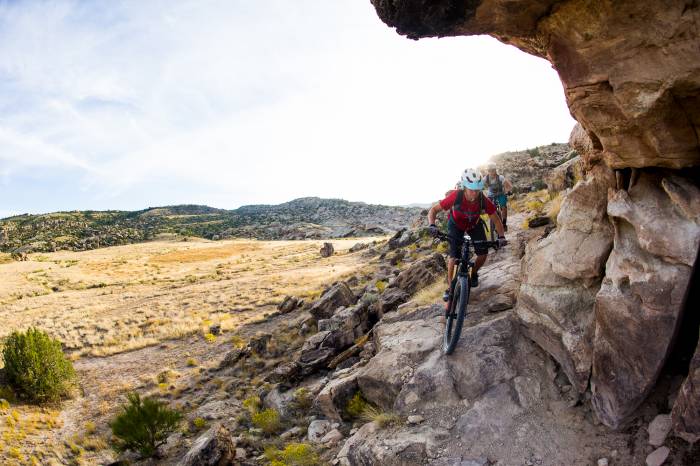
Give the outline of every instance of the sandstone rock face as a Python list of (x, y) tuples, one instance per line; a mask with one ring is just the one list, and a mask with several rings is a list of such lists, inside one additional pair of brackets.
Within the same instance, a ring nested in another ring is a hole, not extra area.
[(672, 414), (673, 427), (675, 434), (689, 442), (694, 443), (700, 440), (700, 343), (699, 343), (690, 365), (688, 376), (681, 387), (679, 394), (673, 407)]
[(410, 38), (481, 34), (487, 34), (549, 60), (560, 76), (571, 113), (587, 132), (595, 148), (602, 149), (605, 160), (612, 168), (657, 166), (679, 168), (700, 164), (698, 137), (700, 130), (700, 62), (698, 58), (698, 3), (681, 0), (648, 3), (631, 0), (572, 0), (565, 2), (553, 0), (535, 0), (519, 3), (516, 9), (510, 0), (473, 1), (443, 0), (428, 2), (420, 0), (372, 0), (380, 19)]
[(574, 186), (575, 179), (581, 177), (581, 161), (580, 156), (576, 156), (568, 161), (552, 170), (546, 180), (547, 188), (550, 192), (559, 192)]
[(440, 253), (435, 253), (434, 255), (416, 262), (401, 272), (389, 285), (390, 288), (397, 288), (411, 295), (420, 289), (431, 284), (445, 273), (446, 265), (444, 257)]
[(352, 305), (357, 300), (351, 289), (343, 282), (339, 282), (326, 291), (319, 300), (315, 302), (309, 311), (316, 319), (325, 319), (331, 317), (333, 314), (339, 307)]
[(607, 191), (614, 183), (612, 172), (599, 165), (587, 180), (578, 184), (563, 201), (557, 220), (558, 229), (542, 240), (529, 246), (522, 264), (522, 281), (516, 312), (527, 335), (534, 340), (560, 363), (572, 384), (580, 392), (586, 391), (592, 362), (593, 308), (595, 297), (604, 272), (604, 265), (612, 246), (613, 229), (606, 215)]
[(190, 449), (178, 464), (178, 466), (214, 466), (226, 464), (232, 464), (235, 456), (235, 445), (228, 430), (219, 424), (211, 427), (209, 430), (197, 438)]
[[(672, 347), (673, 339), (681, 319), (685, 295), (700, 242), (700, 190), (683, 178), (642, 173), (636, 183), (628, 191), (610, 190), (607, 214), (614, 218), (615, 230), (615, 245), (606, 265), (606, 275), (596, 299), (596, 323), (591, 384), (593, 405), (598, 416), (607, 425), (616, 427), (627, 420), (653, 387)], [(658, 221), (659, 212), (663, 212), (663, 222)]]
[(600, 162), (603, 158), (602, 152), (600, 147), (595, 147), (591, 139), (583, 128), (580, 123), (577, 123), (572, 130), (569, 139), (569, 145), (578, 152), (581, 159), (581, 168), (584, 173), (588, 172), (592, 167)]
[(415, 427), (398, 431), (391, 431), (383, 430), (374, 423), (367, 423), (359, 429), (357, 433), (346, 442), (337, 457), (342, 466), (389, 465), (403, 466), (427, 464), (427, 458), (436, 456), (438, 444), (447, 437), (448, 432), (425, 426)]

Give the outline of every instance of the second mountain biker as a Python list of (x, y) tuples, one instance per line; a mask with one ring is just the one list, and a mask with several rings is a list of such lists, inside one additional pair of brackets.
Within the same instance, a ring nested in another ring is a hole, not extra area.
[[(441, 211), (449, 210), (448, 219), (449, 251), (447, 277), (448, 287), (452, 280), (454, 272), (455, 259), (460, 257), (460, 253), (464, 240), (464, 233), (468, 234), (474, 241), (482, 241), (486, 239), (480, 215), (485, 212), (495, 224), (501, 246), (506, 244), (504, 229), (500, 219), (496, 213), (496, 208), (492, 201), (482, 194), (483, 180), (479, 172), (473, 169), (466, 169), (461, 176), (461, 189), (450, 191), (444, 199), (433, 205), (428, 214), (428, 221), (432, 233), (435, 234), (438, 230), (435, 224), (436, 214)], [(488, 248), (475, 246), (476, 258), (471, 280), (471, 287), (478, 287), (478, 270), (485, 263), (488, 253)], [(448, 288), (445, 298), (450, 294)]]

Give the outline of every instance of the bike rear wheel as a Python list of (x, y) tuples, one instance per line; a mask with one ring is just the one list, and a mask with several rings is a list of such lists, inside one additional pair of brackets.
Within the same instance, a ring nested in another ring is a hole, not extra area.
[(443, 352), (448, 355), (454, 351), (460, 336), (463, 323), (466, 314), (467, 304), (469, 299), (470, 289), (469, 278), (464, 276), (458, 276), (452, 292), (452, 298), (446, 318), (443, 345)]

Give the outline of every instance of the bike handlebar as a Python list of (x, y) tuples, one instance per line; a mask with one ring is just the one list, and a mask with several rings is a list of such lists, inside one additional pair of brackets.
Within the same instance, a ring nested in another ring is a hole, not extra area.
[[(468, 240), (475, 245), (484, 245), (488, 248), (489, 247), (495, 249), (499, 248), (499, 241), (477, 240)], [(436, 235), (437, 238), (447, 242), (451, 238), (455, 239), (459, 239), (451, 236), (442, 232), (438, 231)]]

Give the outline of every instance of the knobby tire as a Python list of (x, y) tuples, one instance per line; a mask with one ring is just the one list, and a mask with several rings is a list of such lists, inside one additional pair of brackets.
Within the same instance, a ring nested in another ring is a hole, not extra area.
[(452, 292), (452, 298), (449, 311), (446, 317), (443, 346), (443, 350), (446, 355), (450, 354), (454, 351), (460, 336), (466, 312), (470, 291), (470, 287), (469, 278), (464, 276), (458, 276)]

